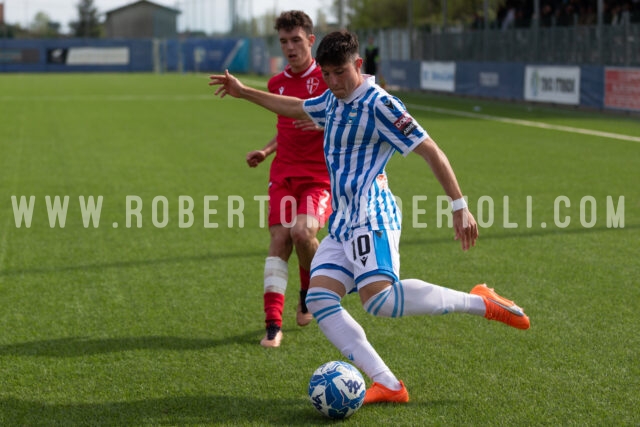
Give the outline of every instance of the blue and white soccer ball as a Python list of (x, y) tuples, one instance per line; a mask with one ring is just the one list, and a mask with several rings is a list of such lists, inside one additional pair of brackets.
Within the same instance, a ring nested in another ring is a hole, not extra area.
[(340, 361), (331, 361), (322, 365), (315, 371), (310, 379), (308, 393), (311, 402), (316, 409), (324, 415), (331, 418), (340, 419), (349, 417), (354, 413), (362, 406), (365, 396), (366, 388), (364, 379), (359, 371), (355, 367), (348, 363)]

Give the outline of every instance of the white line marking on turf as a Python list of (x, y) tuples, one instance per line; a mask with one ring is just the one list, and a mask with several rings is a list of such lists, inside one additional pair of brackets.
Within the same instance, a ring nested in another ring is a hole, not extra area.
[(411, 109), (416, 109), (458, 116), (494, 121), (505, 123), (544, 129), (562, 131), (581, 134), (635, 142), (640, 142), (640, 137), (614, 133), (560, 125), (554, 125), (540, 122), (518, 119), (514, 119), (503, 117), (462, 111), (442, 108), (419, 105), (406, 105)]
[[(16, 148), (16, 152), (14, 156), (8, 156), (8, 158), (14, 166), (14, 170), (12, 175), (9, 180), (9, 185), (6, 187), (15, 195), (20, 172), (20, 165), (23, 157), (24, 145), (24, 129), (26, 125), (27, 118), (26, 115), (22, 115), (20, 123), (17, 124), (20, 130), (19, 137), (14, 145)], [(0, 271), (3, 270), (8, 249), (8, 235), (14, 219), (13, 214), (7, 215), (6, 220), (2, 226), (0, 238)], [(2, 275), (0, 275), (0, 284), (4, 283), (4, 279)]]
[[(3, 226), (2, 231), (2, 235), (0, 241), (0, 271), (3, 271), (4, 263), (6, 256), (8, 245), (8, 237), (9, 230), (11, 226), (11, 216), (9, 215)], [(4, 282), (3, 276), (0, 274), (0, 283)]]
[(256, 86), (262, 88), (266, 88), (267, 86), (267, 82), (265, 81), (255, 80), (251, 79), (247, 79), (242, 81), (247, 84), (252, 86)]
[(180, 101), (209, 100), (214, 98), (212, 94), (205, 94), (201, 95), (68, 95), (20, 96), (0, 96), (0, 101), (160, 101), (164, 100), (171, 101)]
[[(419, 105), (415, 105), (406, 104), (411, 109), (415, 109), (471, 118), (494, 121), (504, 123), (550, 130), (554, 130), (593, 136), (636, 142), (640, 142), (640, 137), (568, 126), (550, 124), (542, 122), (488, 115), (457, 110)], [(171, 101), (179, 101), (208, 100), (217, 98), (211, 94), (204, 94), (202, 95), (62, 95), (58, 96), (54, 95), (38, 96), (0, 96), (0, 101), (22, 101), (26, 100), (43, 101), (160, 101), (164, 100)], [(247, 84), (263, 86), (263, 82), (248, 80)]]

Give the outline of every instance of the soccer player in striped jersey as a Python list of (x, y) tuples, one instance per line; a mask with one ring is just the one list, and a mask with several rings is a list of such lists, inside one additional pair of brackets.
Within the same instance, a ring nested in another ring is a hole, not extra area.
[[(269, 182), (269, 208), (268, 221), (270, 236), (270, 243), (264, 269), (264, 289), (263, 298), (266, 333), (260, 344), (265, 347), (279, 347), (283, 336), (282, 327), (285, 296), (288, 280), (288, 261), (294, 247), (297, 255), (300, 284), (300, 291), (295, 320), (299, 326), (306, 326), (313, 318), (306, 306), (305, 300), (310, 280), (310, 270), (311, 262), (319, 243), (316, 237), (319, 230), (327, 220), (331, 211), (329, 178), (324, 158), (322, 129), (317, 127), (309, 120), (310, 126), (300, 126), (293, 118), (277, 115), (277, 133), (262, 149), (249, 152), (246, 158), (249, 167), (255, 167), (274, 152), (275, 157), (271, 164)], [(268, 83), (268, 90), (273, 93), (304, 98), (319, 96), (327, 89), (319, 67), (313, 58), (311, 49), (315, 41), (312, 19), (302, 11), (295, 10), (282, 12), (275, 22), (282, 52), (287, 61), (285, 69), (271, 78)]]
[(357, 291), (365, 310), (374, 316), (395, 317), (414, 315), (441, 315), (454, 312), (467, 313), (499, 321), (519, 329), (529, 329), (530, 323), (522, 309), (483, 284), (477, 285), (468, 293), (447, 288), (416, 279), (399, 279), (399, 264), (400, 213), (388, 186), (385, 165), (396, 151), (405, 156), (413, 151), (424, 159), (452, 202), (454, 232), (464, 251), (475, 245), (478, 234), (476, 220), (469, 211), (453, 170), (445, 154), (417, 121), (413, 119), (401, 101), (388, 93), (367, 76), (361, 73), (362, 60), (358, 54), (358, 42), (355, 35), (346, 31), (337, 31), (324, 36), (315, 55), (329, 89), (319, 97), (304, 100), (271, 94), (247, 87), (229, 73), (211, 76), (210, 85), (220, 85), (215, 95), (243, 98), (279, 114), (302, 119), (308, 116), (324, 129), (324, 151), (331, 181), (333, 212), (329, 220), (329, 236), (322, 240), (312, 263), (311, 282), (306, 301), (322, 332), (338, 349), (374, 382), (366, 393), (364, 403), (390, 402), (405, 403), (410, 399), (403, 381), (399, 381), (369, 342), (363, 329), (341, 305), (341, 299), (350, 291)]

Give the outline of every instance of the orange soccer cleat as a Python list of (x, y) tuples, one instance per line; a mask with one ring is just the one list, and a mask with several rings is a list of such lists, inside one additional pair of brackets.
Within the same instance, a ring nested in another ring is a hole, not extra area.
[(306, 301), (307, 289), (301, 289), (300, 292), (299, 299), (296, 312), (296, 321), (299, 326), (305, 326), (309, 324), (313, 319), (313, 315), (308, 310), (305, 299)]
[(489, 320), (497, 320), (515, 328), (526, 330), (530, 328), (530, 321), (522, 309), (513, 302), (497, 294), (492, 288), (488, 288), (485, 284), (478, 284), (469, 293), (481, 296), (485, 302), (486, 308), (485, 318)]
[(264, 347), (271, 348), (279, 347), (282, 339), (283, 338), (283, 334), (280, 327), (275, 324), (276, 323), (272, 323), (267, 326), (266, 330), (266, 334), (264, 338), (260, 341), (260, 345)]
[(408, 392), (403, 382), (399, 381), (402, 387), (400, 390), (392, 390), (379, 383), (374, 382), (371, 387), (367, 389), (363, 403), (364, 405), (374, 403), (381, 403), (385, 402), (396, 403), (407, 403), (409, 400)]
[(296, 314), (296, 321), (299, 327), (300, 326), (307, 326), (313, 319), (313, 315), (308, 311), (304, 312), (304, 308), (301, 302), (299, 302), (297, 307)]

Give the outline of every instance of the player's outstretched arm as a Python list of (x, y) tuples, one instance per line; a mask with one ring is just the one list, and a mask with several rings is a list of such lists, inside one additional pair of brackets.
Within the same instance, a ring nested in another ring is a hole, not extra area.
[(220, 86), (215, 90), (215, 95), (223, 98), (227, 95), (238, 98), (244, 99), (261, 106), (277, 114), (297, 119), (309, 119), (303, 108), (303, 100), (298, 98), (280, 95), (267, 92), (246, 86), (237, 79), (226, 70), (224, 75), (211, 75), (209, 85), (212, 86)]
[[(454, 172), (447, 157), (432, 139), (427, 137), (422, 143), (415, 148), (414, 152), (424, 158), (429, 165), (434, 174), (442, 186), (446, 194), (453, 200), (461, 199), (463, 195)], [(453, 218), (455, 234), (455, 239), (460, 241), (463, 250), (465, 251), (476, 245), (474, 244), (478, 236), (478, 229), (475, 219), (469, 210), (466, 207), (453, 213)]]

